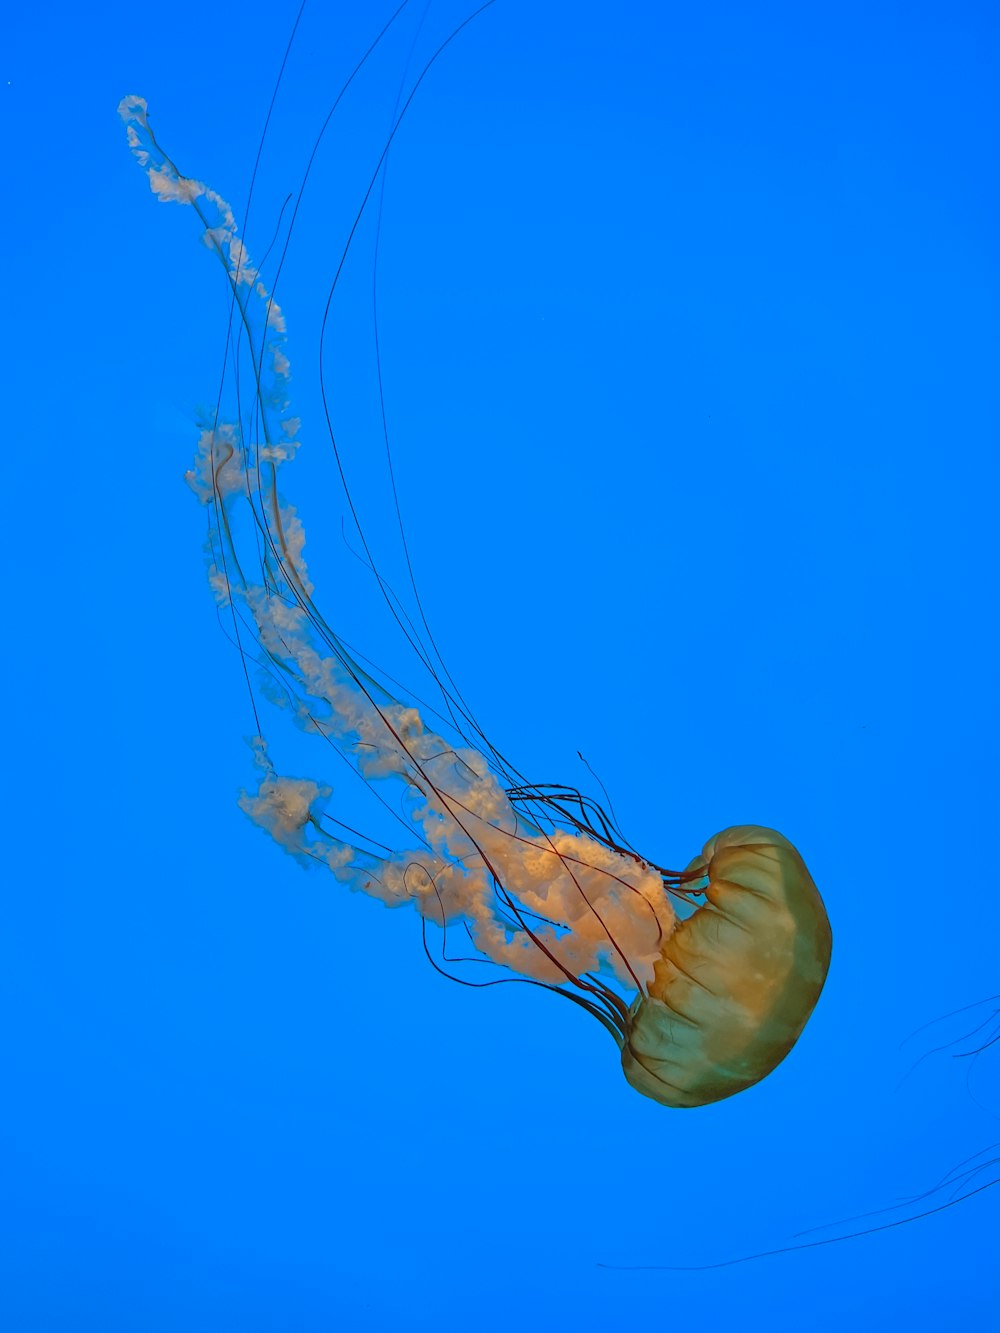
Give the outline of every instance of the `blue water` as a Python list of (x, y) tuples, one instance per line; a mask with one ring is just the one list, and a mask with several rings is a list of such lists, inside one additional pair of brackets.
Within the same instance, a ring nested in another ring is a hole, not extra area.
[[(415, 913), (390, 911), (287, 859), (238, 809), (255, 728), (238, 656), (220, 629), (203, 579), (204, 516), (185, 485), (201, 408), (215, 403), (225, 346), (227, 291), (189, 209), (157, 204), (128, 152), (114, 106), (126, 92), (146, 96), (159, 138), (178, 164), (242, 210), (294, 6), (153, 3), (132, 11), (100, 4), (72, 20), (27, 6), (16, 16), (4, 64), (8, 329), (6, 901), (0, 967), (5, 1032), (0, 1323), (14, 1333), (174, 1331), (732, 1329), (990, 1329), (996, 1320), (998, 1187), (922, 1220), (903, 1220), (1000, 1178), (996, 1163), (919, 1203), (912, 1200), (1000, 1138), (1000, 1049), (962, 1056), (996, 1031), (995, 1003), (923, 1028), (997, 992), (995, 708), (996, 18), (988, 5), (542, 5), (499, 0), (452, 43), (422, 83), (389, 155), (378, 250), (378, 333), (395, 477), (419, 590), (443, 656), (494, 744), (536, 781), (604, 784), (630, 840), (659, 864), (683, 866), (720, 827), (749, 820), (780, 827), (801, 849), (826, 900), (836, 939), (830, 980), (803, 1039), (775, 1074), (747, 1093), (700, 1111), (668, 1112), (628, 1088), (608, 1034), (576, 1008), (529, 986), (464, 990), (427, 964)], [(306, 522), (316, 598), (347, 640), (405, 682), (414, 665), (357, 558), (316, 389), (319, 326), (330, 282), (404, 85), (472, 6), (416, 0), (343, 101), (313, 166), (279, 286), (303, 445), (282, 486)], [(404, 591), (407, 579), (384, 464), (371, 320), (377, 188), (331, 305), (324, 360), (337, 439), (384, 577)], [(390, 10), (355, 3), (306, 9), (268, 131), (246, 238), (263, 255), (336, 91)], [(264, 716), (284, 765), (333, 785), (332, 809), (351, 824), (357, 783), (273, 711)], [(888, 1231), (712, 1271), (620, 1271), (619, 1265), (705, 1265), (895, 1221)], [(804, 1236), (797, 1233), (896, 1204), (900, 1210)]]

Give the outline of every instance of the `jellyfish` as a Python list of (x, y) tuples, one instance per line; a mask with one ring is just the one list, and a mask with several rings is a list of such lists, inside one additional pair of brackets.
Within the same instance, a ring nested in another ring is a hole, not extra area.
[[(531, 782), (491, 745), (446, 669), (421, 611), (415, 620), (379, 573), (355, 513), (361, 558), (437, 693), (429, 702), (400, 690), (342, 636), (320, 608), (307, 565), (303, 521), (284, 495), (285, 477), (298, 449), (302, 424), (290, 401), (286, 320), (271, 280), (245, 247), (233, 210), (219, 193), (181, 172), (157, 141), (143, 98), (128, 95), (119, 106), (131, 149), (158, 200), (191, 208), (228, 285), (236, 392), (202, 417), (188, 485), (207, 512), (207, 576), (220, 618), (242, 657), (253, 713), (256, 786), (240, 795), (241, 809), (279, 845), (303, 864), (323, 866), (341, 885), (394, 907), (409, 905), (419, 914), (424, 949), (433, 967), (473, 987), (518, 980), (565, 996), (598, 1021), (617, 1043), (624, 1075), (635, 1091), (668, 1108), (694, 1108), (718, 1101), (757, 1084), (789, 1054), (818, 1001), (830, 962), (832, 934), (821, 897), (796, 847), (780, 833), (756, 824), (735, 824), (710, 837), (684, 871), (661, 867), (634, 850), (609, 811), (571, 786)], [(258, 713), (260, 698), (291, 713), (295, 723), (352, 768), (406, 833), (398, 851), (351, 830), (329, 811), (333, 788), (324, 778), (293, 776), (275, 767)], [(388, 141), (361, 204), (364, 209), (383, 165)], [(427, 927), (436, 928), (441, 946), (432, 954)], [(491, 964), (499, 972), (483, 979), (475, 964)], [(394, 120), (393, 135), (424, 74)]]

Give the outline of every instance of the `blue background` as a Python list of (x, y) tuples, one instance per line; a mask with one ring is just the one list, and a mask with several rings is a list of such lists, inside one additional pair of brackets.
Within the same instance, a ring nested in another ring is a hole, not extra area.
[[(423, 958), (417, 922), (299, 869), (239, 813), (253, 727), (237, 657), (217, 627), (203, 575), (204, 516), (181, 480), (194, 450), (196, 407), (214, 400), (225, 336), (226, 288), (189, 211), (156, 203), (128, 152), (114, 106), (135, 91), (181, 169), (217, 188), (240, 212), (293, 6), (151, 3), (16, 12), (3, 60), (7, 333), (5, 905), (0, 961), (3, 1026), (1, 1320), (9, 1330), (588, 1330), (604, 1327), (981, 1329), (996, 1315), (998, 1190), (880, 1235), (710, 1272), (613, 1272), (599, 1264), (699, 1265), (791, 1243), (796, 1232), (915, 1196), (999, 1135), (998, 1059), (918, 1058), (966, 1029), (918, 1027), (997, 990), (995, 615), (997, 345), (996, 16), (991, 4), (550, 4), (500, 0), (457, 39), (426, 78), (391, 152), (379, 262), (379, 323), (394, 462), (421, 594), (448, 663), (494, 743), (534, 779), (593, 785), (576, 752), (603, 778), (630, 839), (661, 864), (684, 864), (719, 827), (748, 820), (777, 825), (800, 846), (827, 900), (836, 938), (831, 980), (803, 1040), (774, 1076), (740, 1097), (694, 1113), (671, 1112), (635, 1096), (606, 1034), (576, 1009), (526, 986), (471, 992), (440, 979)], [(318, 600), (343, 635), (404, 680), (413, 666), (341, 536), (343, 509), (315, 392), (318, 322), (336, 259), (382, 144), (422, 3), (386, 44), (340, 109), (315, 166), (280, 289), (305, 444), (283, 487), (304, 518)], [(385, 576), (400, 583), (398, 536), (385, 482), (372, 366), (373, 217), (363, 224), (333, 307), (328, 356), (338, 437)], [(260, 256), (335, 92), (389, 7), (316, 4), (306, 13), (267, 143), (247, 243)], [(350, 823), (357, 794), (276, 717), (272, 745), (283, 768), (335, 783), (334, 811)], [(468, 8), (434, 0), (409, 74)]]

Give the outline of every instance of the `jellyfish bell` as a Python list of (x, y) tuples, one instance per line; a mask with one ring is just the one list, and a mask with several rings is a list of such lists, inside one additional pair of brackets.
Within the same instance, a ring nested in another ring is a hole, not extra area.
[(797, 849), (778, 832), (758, 825), (730, 827), (710, 839), (685, 873), (706, 879), (703, 904), (671, 932), (655, 965), (653, 978), (632, 1004), (621, 1060), (625, 1076), (636, 1090), (668, 1107), (695, 1107), (717, 1101), (756, 1084), (785, 1058), (799, 1037), (822, 992), (831, 957), (832, 933), (822, 899)]
[[(466, 986), (522, 980), (565, 995), (597, 1019), (616, 1040), (631, 1087), (667, 1107), (694, 1107), (727, 1097), (762, 1079), (792, 1048), (819, 997), (830, 958), (830, 930), (821, 899), (798, 852), (780, 833), (750, 824), (717, 833), (683, 873), (658, 866), (631, 848), (609, 815), (573, 788), (529, 783), (488, 740), (445, 669), (425, 621), (398, 613), (400, 599), (377, 572), (348, 491), (348, 504), (376, 585), (437, 691), (432, 703), (417, 705), (348, 646), (319, 607), (305, 559), (305, 531), (299, 515), (278, 489), (298, 449), (300, 422), (290, 405), (285, 316), (239, 233), (234, 211), (219, 194), (180, 172), (155, 138), (143, 99), (130, 95), (119, 106), (131, 149), (158, 201), (192, 207), (228, 282), (233, 320), (225, 360), (245, 369), (230, 378), (236, 394), (202, 421), (188, 484), (208, 512), (207, 573), (220, 616), (242, 656), (254, 720), (260, 693), (289, 709), (301, 729), (335, 749), (373, 792), (402, 788), (402, 808), (392, 812), (407, 834), (400, 851), (375, 843), (339, 821), (328, 782), (279, 772), (262, 732), (254, 739), (258, 786), (240, 797), (241, 809), (285, 850), (304, 862), (323, 865), (342, 885), (393, 906), (412, 905), (421, 917), (426, 951), (437, 969), (455, 976), (448, 932), (470, 942), (476, 962), (494, 964), (505, 973), (493, 980), (457, 974)], [(442, 944), (436, 959), (427, 945), (427, 924), (438, 928)], [(365, 196), (368, 200), (385, 156), (384, 150)], [(332, 428), (328, 441), (342, 464)]]

